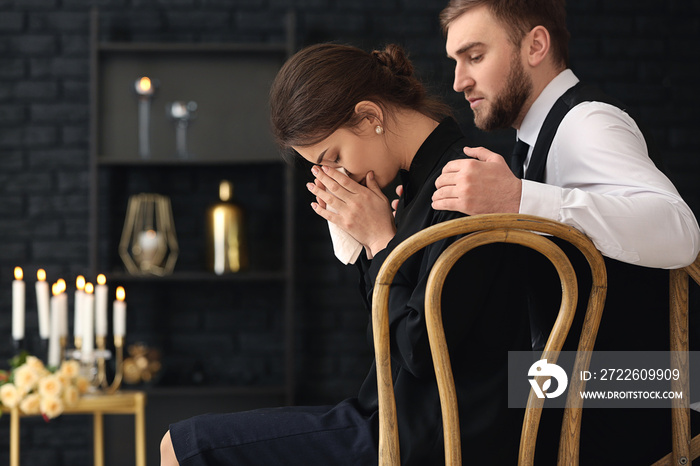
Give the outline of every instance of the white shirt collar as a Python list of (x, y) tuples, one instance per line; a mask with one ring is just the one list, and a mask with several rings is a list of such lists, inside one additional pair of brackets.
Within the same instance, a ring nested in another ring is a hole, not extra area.
[(524, 118), (519, 130), (517, 130), (516, 137), (525, 142), (530, 146), (530, 154), (536, 142), (539, 133), (546, 117), (556, 101), (562, 95), (569, 89), (578, 83), (579, 79), (575, 76), (572, 70), (566, 69), (558, 75), (546, 86), (533, 104)]

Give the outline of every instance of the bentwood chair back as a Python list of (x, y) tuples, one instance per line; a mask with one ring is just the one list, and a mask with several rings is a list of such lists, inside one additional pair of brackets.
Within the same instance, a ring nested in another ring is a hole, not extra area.
[[(455, 466), (461, 465), (461, 447), (458, 410), (454, 382), (441, 317), (440, 300), (443, 283), (449, 271), (459, 258), (475, 247), (498, 242), (520, 244), (540, 252), (555, 266), (562, 285), (562, 299), (558, 315), (541, 357), (551, 363), (555, 363), (572, 323), (577, 305), (578, 291), (575, 273), (566, 255), (558, 246), (540, 233), (557, 237), (567, 241), (580, 250), (591, 266), (592, 286), (574, 365), (574, 372), (587, 370), (601, 318), (607, 290), (606, 270), (602, 256), (589, 239), (573, 227), (543, 218), (518, 214), (486, 214), (457, 219), (432, 226), (408, 238), (389, 254), (377, 275), (373, 297), (373, 334), (377, 369), (379, 404), (379, 466), (398, 466), (400, 462), (397, 419), (391, 369), (388, 310), (388, 301), (390, 286), (399, 268), (408, 257), (428, 245), (445, 238), (466, 234), (445, 250), (433, 266), (427, 283), (425, 311), (427, 327), (440, 397), (444, 433), (446, 465)], [(559, 465), (577, 465), (578, 459), (582, 407), (583, 399), (572, 395), (584, 389), (585, 382), (573, 378), (570, 384), (561, 432), (559, 455)], [(531, 390), (527, 403), (520, 442), (519, 465), (533, 465), (536, 439), (544, 400), (537, 398)]]
[[(689, 282), (688, 277), (692, 278), (700, 286), (700, 254), (693, 263), (685, 268), (670, 270), (670, 334), (671, 368), (680, 370), (684, 376), (675, 381), (671, 380), (671, 390), (690, 394), (689, 387)], [(691, 439), (690, 420), (690, 411), (688, 400), (672, 399), (672, 452), (652, 465), (657, 466), (689, 465), (700, 456), (700, 434)]]

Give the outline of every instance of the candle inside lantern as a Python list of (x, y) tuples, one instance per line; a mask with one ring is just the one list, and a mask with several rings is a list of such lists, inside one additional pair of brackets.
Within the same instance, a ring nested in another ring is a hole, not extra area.
[(98, 336), (106, 336), (107, 332), (107, 319), (108, 297), (108, 288), (106, 284), (106, 279), (105, 275), (101, 274), (97, 276), (97, 284), (95, 288), (95, 334)]
[(141, 269), (146, 270), (150, 269), (153, 263), (162, 241), (161, 234), (151, 228), (147, 230), (138, 233), (138, 246), (140, 251), (139, 260)]
[(47, 340), (49, 337), (50, 331), (49, 308), (50, 304), (49, 303), (50, 296), (48, 283), (46, 281), (46, 273), (44, 269), (39, 269), (37, 272), (37, 281), (35, 285), (37, 303), (37, 307), (39, 330), (40, 339)]
[(94, 330), (93, 326), (94, 322), (94, 297), (93, 293), (94, 289), (92, 283), (86, 283), (85, 288), (85, 294), (83, 298), (83, 318), (82, 339), (81, 358), (83, 362), (92, 362), (92, 358), (94, 349)]
[(121, 286), (116, 289), (116, 299), (113, 303), (113, 317), (114, 337), (124, 337), (126, 328), (126, 314), (125, 291)]
[(60, 286), (57, 282), (52, 285), (52, 295), (50, 301), (50, 332), (49, 339), (48, 362), (48, 367), (58, 367), (60, 363), (60, 314), (61, 312), (59, 308), (60, 305), (58, 297), (60, 294)]
[(14, 280), (12, 286), (12, 338), (16, 341), (23, 340), (25, 327), (25, 284), (23, 280), (23, 271), (21, 267), (15, 267), (14, 272)]

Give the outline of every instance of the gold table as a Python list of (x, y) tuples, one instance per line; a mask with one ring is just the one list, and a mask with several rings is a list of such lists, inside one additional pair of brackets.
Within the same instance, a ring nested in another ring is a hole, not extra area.
[[(110, 394), (83, 395), (75, 406), (66, 409), (62, 415), (81, 414), (93, 414), (94, 466), (104, 466), (104, 431), (103, 414), (134, 414), (135, 426), (135, 466), (146, 466), (145, 425), (145, 410), (146, 396), (144, 392), (138, 391), (129, 391)], [(20, 418), (27, 416), (20, 412), (20, 408), (16, 407), (6, 411), (10, 411), (10, 466), (20, 466)]]

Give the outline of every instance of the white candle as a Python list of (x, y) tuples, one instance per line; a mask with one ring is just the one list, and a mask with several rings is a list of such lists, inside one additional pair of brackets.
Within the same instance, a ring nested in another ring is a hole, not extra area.
[(76, 290), (74, 294), (74, 329), (73, 333), (74, 337), (82, 337), (82, 328), (83, 302), (85, 282), (85, 278), (80, 274), (76, 279)]
[(138, 134), (139, 144), (139, 152), (141, 157), (145, 159), (150, 158), (149, 130), (150, 114), (150, 102), (154, 92), (154, 87), (150, 78), (146, 77), (142, 77), (135, 81), (135, 89), (139, 97), (138, 116), (139, 114), (139, 130)]
[(98, 336), (106, 336), (107, 332), (107, 319), (108, 297), (108, 288), (106, 284), (106, 279), (105, 275), (101, 274), (97, 278), (97, 284), (95, 288), (95, 334)]
[(68, 331), (68, 314), (67, 307), (68, 309), (67, 297), (66, 293), (67, 287), (65, 280), (61, 278), (56, 282), (59, 286), (59, 293), (56, 297), (58, 302), (59, 316), (59, 337), (67, 337)]
[(59, 301), (57, 298), (60, 293), (58, 284), (53, 284), (52, 289), (52, 296), (50, 300), (50, 330), (48, 356), (48, 367), (58, 367), (60, 363), (60, 318)]
[(94, 320), (94, 304), (93, 285), (90, 283), (86, 283), (85, 288), (85, 294), (83, 298), (83, 323), (81, 356), (82, 362), (91, 362), (94, 349), (94, 332), (93, 328)]
[(39, 330), (39, 334), (41, 339), (45, 340), (49, 338), (50, 331), (49, 308), (50, 304), (49, 303), (50, 296), (48, 283), (46, 281), (46, 272), (42, 269), (37, 270), (37, 281), (35, 285), (37, 303), (37, 307)]
[(124, 337), (126, 329), (126, 314), (125, 291), (121, 286), (116, 289), (116, 299), (113, 303), (113, 329), (115, 337)]
[(226, 264), (226, 240), (225, 233), (226, 229), (225, 222), (225, 216), (226, 212), (222, 209), (215, 209), (214, 214), (214, 224), (213, 228), (214, 238), (214, 271), (217, 275), (221, 275), (224, 273)]
[(24, 338), (25, 322), (25, 284), (23, 280), (23, 272), (21, 267), (15, 267), (14, 272), (15, 279), (12, 285), (12, 338), (15, 340), (21, 340)]

